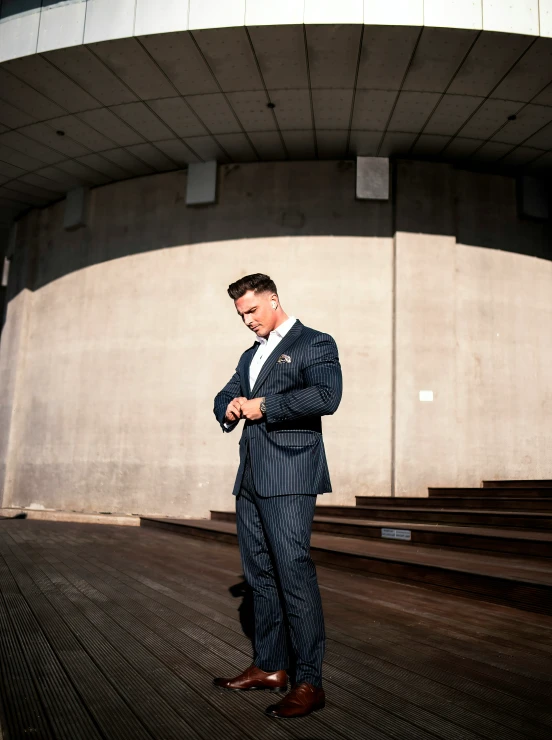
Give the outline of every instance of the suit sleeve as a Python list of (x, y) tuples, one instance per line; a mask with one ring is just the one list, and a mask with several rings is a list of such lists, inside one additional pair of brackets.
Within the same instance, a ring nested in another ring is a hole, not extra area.
[(214, 402), (214, 414), (224, 433), (232, 431), (239, 424), (239, 420), (231, 423), (225, 423), (224, 419), (227, 407), (230, 402), (241, 395), (241, 384), (240, 377), (237, 370), (230, 380), (220, 392), (216, 396)]
[(298, 390), (266, 397), (266, 423), (274, 423), (312, 415), (316, 416), (331, 415), (337, 410), (342, 397), (342, 375), (337, 346), (333, 338), (328, 335), (320, 334), (315, 339), (309, 351), (306, 363), (302, 370), (305, 387)]

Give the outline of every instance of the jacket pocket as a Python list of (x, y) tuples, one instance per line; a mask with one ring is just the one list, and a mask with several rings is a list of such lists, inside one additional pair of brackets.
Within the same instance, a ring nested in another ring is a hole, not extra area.
[(321, 433), (309, 430), (283, 430), (281, 431), (276, 431), (269, 435), (269, 438), (274, 441), (277, 445), (289, 447), (301, 447), (312, 446), (318, 443), (322, 438)]

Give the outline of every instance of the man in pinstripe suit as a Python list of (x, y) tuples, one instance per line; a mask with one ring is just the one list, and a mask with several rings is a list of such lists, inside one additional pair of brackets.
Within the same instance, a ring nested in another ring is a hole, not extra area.
[(337, 410), (342, 396), (342, 378), (336, 343), (331, 336), (306, 327), (282, 310), (274, 282), (266, 275), (257, 274), (247, 276), (230, 285), (228, 291), (242, 320), (257, 335), (254, 344), (242, 354), (234, 375), (215, 399), (214, 413), (223, 430), (230, 433), (243, 418), (245, 423), (240, 441), (240, 462), (233, 492), (236, 497), (237, 529), (244, 574), (253, 592), (255, 632), (253, 664), (236, 678), (213, 680), (216, 686), (231, 690), (266, 689), (285, 692), (288, 682), (287, 669), (295, 663), (295, 681), (291, 690), (281, 701), (265, 710), (270, 717), (286, 718), (303, 716), (324, 707), (325, 700), (321, 674), (325, 640), (323, 616), (315, 568), (310, 556), (310, 539), (317, 494), (332, 491), (322, 437), (321, 417)]

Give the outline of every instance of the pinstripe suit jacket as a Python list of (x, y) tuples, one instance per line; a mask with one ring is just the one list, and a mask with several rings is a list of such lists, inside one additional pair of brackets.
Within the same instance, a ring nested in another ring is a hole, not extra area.
[[(228, 403), (239, 395), (250, 399), (264, 396), (266, 400), (266, 414), (261, 420), (246, 421), (240, 441), (240, 463), (233, 492), (236, 496), (240, 490), (248, 447), (249, 448), (253, 478), (258, 495), (265, 496), (296, 494), (319, 494), (332, 491), (322, 436), (321, 416), (335, 413), (339, 405), (342, 393), (342, 376), (336, 343), (331, 336), (304, 326), (300, 321), (296, 322), (268, 357), (263, 365), (253, 388), (249, 388), (249, 367), (253, 356), (259, 346), (257, 342), (242, 354), (233, 377), (215, 398), (214, 413), (223, 431), (232, 431), (238, 423), (225, 427), (224, 418)], [(277, 362), (284, 353), (292, 362)]]

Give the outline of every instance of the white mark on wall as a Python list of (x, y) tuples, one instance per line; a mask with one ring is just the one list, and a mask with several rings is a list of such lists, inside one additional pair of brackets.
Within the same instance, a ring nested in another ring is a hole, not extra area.
[(425, 402), (432, 402), (434, 399), (432, 390), (420, 390), (419, 393), (419, 400)]

